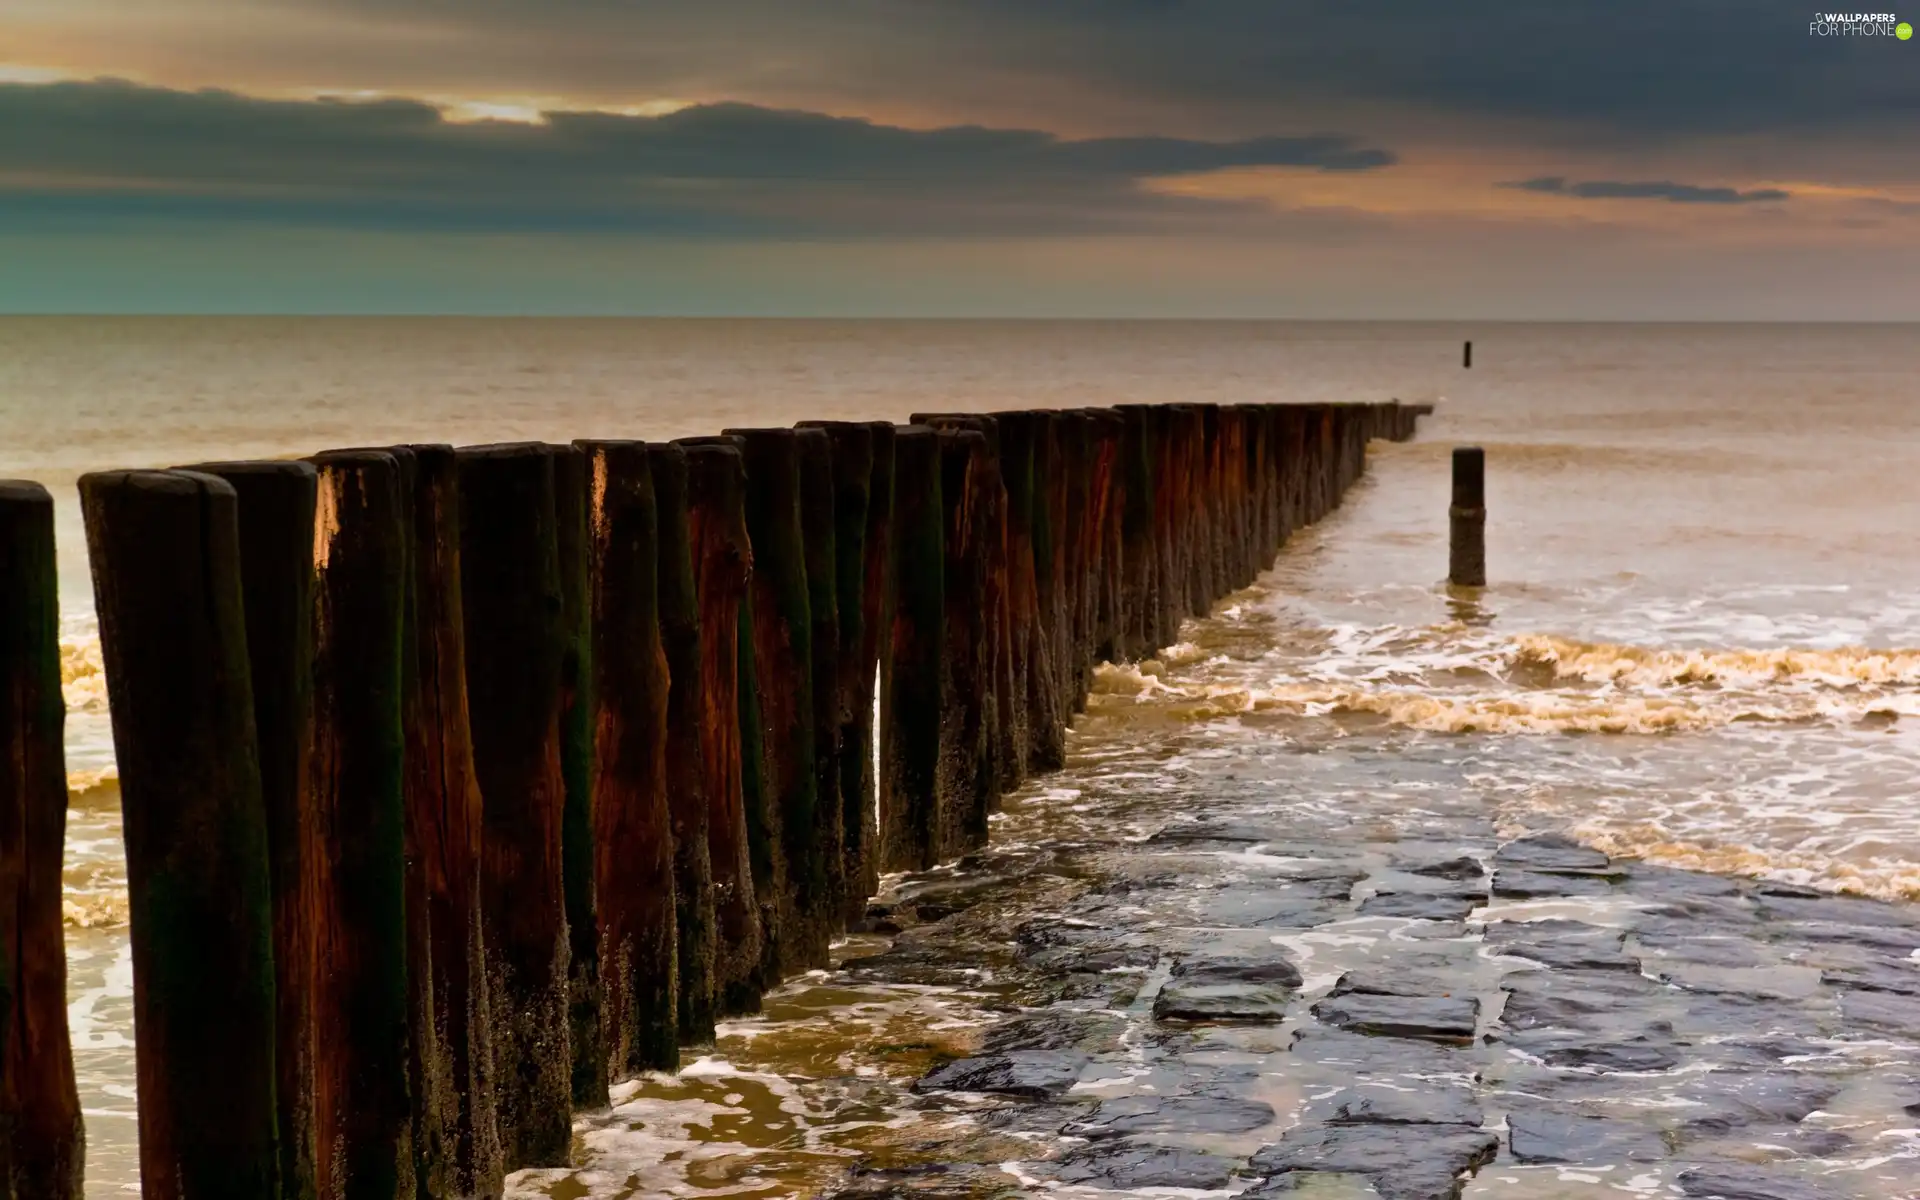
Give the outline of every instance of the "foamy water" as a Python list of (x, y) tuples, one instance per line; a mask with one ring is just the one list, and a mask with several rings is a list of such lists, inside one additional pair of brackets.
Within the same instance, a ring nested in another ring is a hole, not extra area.
[[(659, 438), (803, 418), (903, 418), (912, 410), (1167, 401), (1406, 399), (1440, 404), (1415, 444), (1376, 447), (1369, 477), (1334, 517), (1295, 538), (1273, 571), (1153, 662), (1103, 668), (1068, 771), (1047, 780), (998, 836), (1068, 836), (1085, 819), (1075, 792), (1088, 779), (1159, 779), (1177, 741), (1272, 737), (1298, 747), (1296, 786), (1333, 821), (1384, 816), (1439, 777), (1468, 781), (1507, 830), (1568, 829), (1611, 852), (1901, 899), (1920, 889), (1920, 470), (1910, 431), (1920, 410), (1920, 341), (1906, 328), (1024, 323), (0, 320), (0, 472), (46, 481), (58, 502), (70, 782), (67, 906), (76, 1048), (89, 1124), (89, 1195), (112, 1196), (135, 1184), (126, 905), (111, 738), (72, 480), (87, 469), (305, 453), (330, 445), (614, 436)], [(616, 1166), (678, 1155), (675, 1182), (696, 1195), (775, 1183), (764, 1195), (802, 1194), (845, 1159), (844, 1148), (912, 1136), (889, 1128), (882, 1083), (908, 1077), (918, 1061), (852, 1049), (887, 1043), (886, 1026), (949, 1021), (959, 1043), (970, 1018), (965, 996), (843, 995), (803, 990), (793, 1009), (735, 1030), (690, 1080), (653, 1079), (626, 1092), (616, 1119), (582, 1128)], [(1468, 440), (1488, 446), (1491, 589), (1469, 597), (1444, 588), (1447, 448)], [(800, 1056), (880, 1080), (868, 1101), (790, 1083)], [(526, 1179), (527, 1190), (576, 1196), (578, 1181)], [(1475, 338), (1476, 369), (1458, 369), (1458, 341)]]

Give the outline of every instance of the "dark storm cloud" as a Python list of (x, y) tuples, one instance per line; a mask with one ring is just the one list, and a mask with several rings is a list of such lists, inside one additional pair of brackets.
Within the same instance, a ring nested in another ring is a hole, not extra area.
[(1502, 183), (1497, 186), (1511, 189), (1581, 198), (1648, 199), (1687, 204), (1737, 204), (1785, 201), (1791, 194), (1779, 189), (1753, 189), (1744, 191), (1724, 186), (1704, 186), (1665, 181), (1609, 181), (1605, 180), (1570, 182), (1561, 176), (1543, 176), (1520, 181)]
[(963, 104), (1021, 95), (1055, 98), (1071, 89), (1137, 107), (1143, 102), (1255, 129), (1281, 111), (1342, 112), (1344, 106), (1534, 119), (1637, 140), (1694, 134), (1897, 127), (1920, 114), (1920, 80), (1911, 46), (1891, 39), (1810, 37), (1808, 7), (1746, 0), (1551, 0), (1441, 4), (1428, 0), (874, 0), (709, 0), (697, 5), (678, 0), (280, 0), (284, 6), (347, 12), (370, 27), (429, 28), (473, 46), (518, 47), (502, 64), (554, 63), (569, 77), (548, 84), (707, 87), (707, 94), (767, 94), (752, 89), (830, 88), (846, 94)]
[(1392, 154), (1337, 134), (1207, 141), (1166, 138), (1061, 139), (1045, 132), (972, 126), (925, 130), (739, 104), (706, 105), (656, 117), (589, 112), (550, 112), (544, 123), (450, 122), (433, 106), (410, 100), (364, 102), (263, 100), (220, 91), (185, 92), (101, 81), (0, 87), (0, 219), (81, 222), (146, 216), (395, 227), (856, 235), (864, 233), (1046, 233), (1150, 227), (1237, 213), (1237, 205), (1153, 194), (1140, 181), (1237, 166), (1365, 172), (1392, 164)]

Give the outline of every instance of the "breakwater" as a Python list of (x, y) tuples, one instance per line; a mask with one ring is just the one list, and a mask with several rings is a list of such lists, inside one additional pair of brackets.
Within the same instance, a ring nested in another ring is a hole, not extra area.
[[(884, 871), (925, 867), (980, 846), (999, 795), (1060, 761), (1062, 736), (1099, 660), (1139, 657), (1173, 640), (1179, 622), (1255, 576), (1289, 532), (1327, 512), (1361, 471), (1367, 439), (1409, 437), (1418, 409), (1396, 405), (1148, 406), (742, 430), (658, 446), (632, 442), (332, 451), (307, 461), (96, 474), (82, 481), (126, 821), (135, 970), (143, 1185), (151, 1196), (495, 1194), (505, 1170), (565, 1164), (572, 1107), (604, 1104), (608, 1081), (665, 1065), (789, 974), (816, 966)], [(59, 762), (58, 730), (19, 719), (6, 734)], [(13, 1029), (45, 1029), (45, 988), (9, 1003)], [(55, 915), (21, 917), (22, 941), (59, 954)], [(40, 838), (18, 860), (59, 875)], [(67, 1057), (34, 1044), (36, 1065)]]

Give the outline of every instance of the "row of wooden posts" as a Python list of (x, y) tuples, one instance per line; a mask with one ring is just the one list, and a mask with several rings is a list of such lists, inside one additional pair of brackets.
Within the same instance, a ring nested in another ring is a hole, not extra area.
[[(607, 1104), (609, 1082), (678, 1065), (681, 1047), (712, 1040), (716, 1019), (752, 1011), (785, 976), (827, 964), (830, 939), (859, 921), (884, 872), (926, 868), (983, 844), (1000, 796), (1065, 758), (1065, 731), (1099, 661), (1139, 658), (1176, 639), (1178, 622), (1253, 579), (1290, 531), (1323, 515), (1361, 471), (1368, 439), (1411, 437), (1419, 407), (1356, 405), (1186, 405), (914, 416), (911, 424), (826, 422), (678, 440), (334, 450), (306, 459), (89, 474), (80, 481), (119, 770), (129, 877), (142, 1186), (150, 1199), (497, 1197), (506, 1171), (568, 1163), (573, 1109)], [(82, 1132), (66, 1032), (60, 893), (65, 794), (51, 504), (38, 484), (0, 484), (0, 724), (13, 764), (0, 784), (0, 1014), (0, 1200), (80, 1197)]]

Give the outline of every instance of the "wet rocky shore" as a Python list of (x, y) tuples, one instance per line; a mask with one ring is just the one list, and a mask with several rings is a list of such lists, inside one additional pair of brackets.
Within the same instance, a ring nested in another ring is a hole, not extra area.
[(1416, 809), (1331, 826), (1322, 812), (1295, 812), (1284, 778), (1247, 760), (1265, 756), (1251, 741), (1139, 773), (1119, 753), (1084, 791), (1035, 800), (1081, 810), (1070, 838), (987, 850), (950, 870), (905, 880), (869, 912), (892, 946), (843, 964), (849, 982), (973, 991), (995, 1015), (971, 1048), (912, 1081), (901, 1102), (940, 1117), (883, 1156), (861, 1156), (829, 1194), (845, 1198), (1035, 1195), (1088, 1189), (1436, 1200), (1457, 1196), (1577, 1197), (1626, 1194), (1765, 1200), (1920, 1195), (1913, 1128), (1920, 1118), (1920, 913), (1913, 908), (1607, 858), (1555, 834), (1503, 838), (1467, 793), (1431, 792)]

